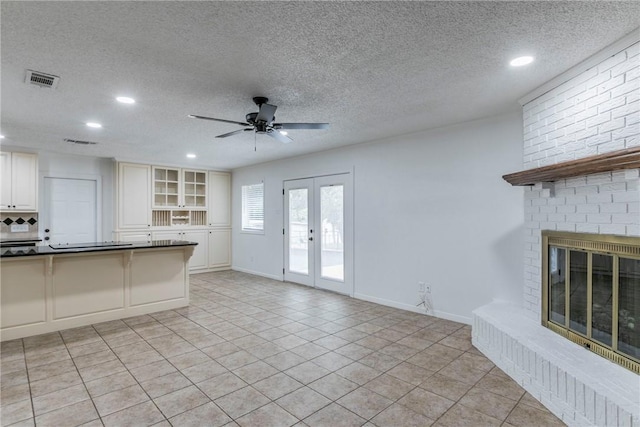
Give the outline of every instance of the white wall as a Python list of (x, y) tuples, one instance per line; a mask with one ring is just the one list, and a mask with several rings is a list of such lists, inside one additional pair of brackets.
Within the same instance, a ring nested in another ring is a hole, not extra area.
[[(114, 163), (112, 159), (83, 156), (77, 156), (40, 152), (39, 157), (39, 213), (41, 220), (47, 216), (44, 194), (44, 177), (51, 177), (85, 179), (99, 179), (101, 183), (99, 191), (101, 195), (100, 201), (101, 207), (98, 212), (98, 227), (102, 233), (101, 240), (111, 240), (114, 227)], [(44, 231), (42, 223), (39, 232), (42, 237)]]
[[(354, 170), (355, 292), (357, 297), (413, 310), (418, 301), (417, 282), (424, 281), (431, 286), (436, 315), (470, 323), (472, 310), (495, 299), (510, 300), (520, 304), (522, 296), (522, 258), (523, 192), (502, 180), (501, 175), (522, 169), (522, 120), (519, 112), (502, 116), (422, 133), (233, 170), (233, 268), (275, 278), (282, 279), (284, 243), (282, 234), (283, 222), (282, 180)], [(265, 235), (244, 234), (239, 231), (241, 213), (240, 186), (265, 181)]]

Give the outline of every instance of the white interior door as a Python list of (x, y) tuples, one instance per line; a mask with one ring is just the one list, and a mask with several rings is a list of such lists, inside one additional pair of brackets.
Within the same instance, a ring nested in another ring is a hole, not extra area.
[(347, 294), (353, 294), (353, 226), (351, 174), (340, 174), (285, 182), (285, 280), (317, 287)]
[(44, 235), (49, 238), (47, 243), (52, 244), (78, 243), (95, 242), (97, 238), (97, 184), (95, 180), (44, 177), (45, 216), (44, 227), (50, 231)]

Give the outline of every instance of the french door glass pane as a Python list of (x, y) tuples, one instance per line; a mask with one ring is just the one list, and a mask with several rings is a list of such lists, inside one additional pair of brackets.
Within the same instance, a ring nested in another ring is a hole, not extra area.
[(289, 271), (304, 274), (309, 274), (309, 248), (308, 231), (309, 227), (308, 206), (308, 191), (305, 187), (304, 189), (295, 189), (289, 190)]
[(596, 340), (611, 347), (612, 341), (612, 314), (613, 292), (613, 257), (608, 255), (596, 254), (592, 254), (592, 339)]
[(588, 256), (586, 252), (575, 251), (571, 250), (570, 254), (570, 323), (569, 328), (586, 335), (587, 326), (587, 262)]
[(622, 352), (635, 358), (640, 360), (640, 260), (635, 259), (619, 258), (619, 282), (618, 315), (618, 351)]
[(343, 239), (344, 203), (344, 189), (343, 185), (332, 185), (320, 187), (321, 227), (318, 231), (321, 241), (321, 276), (323, 277), (340, 281), (344, 281), (344, 243)]

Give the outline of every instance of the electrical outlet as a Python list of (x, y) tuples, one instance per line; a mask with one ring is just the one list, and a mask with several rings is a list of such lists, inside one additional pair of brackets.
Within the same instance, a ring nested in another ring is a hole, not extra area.
[(425, 282), (420, 282), (422, 281), (418, 282), (418, 286), (420, 294), (421, 293), (425, 293), (426, 286)]

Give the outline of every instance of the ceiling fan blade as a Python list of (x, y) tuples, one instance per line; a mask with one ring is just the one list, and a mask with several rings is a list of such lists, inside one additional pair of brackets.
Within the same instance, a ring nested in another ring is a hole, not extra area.
[(242, 132), (249, 131), (253, 131), (253, 129), (243, 128), (245, 129), (241, 129), (227, 133), (215, 136), (217, 137), (215, 138), (224, 138), (238, 134)]
[(229, 123), (235, 124), (243, 126), (252, 126), (251, 124), (243, 122), (232, 121), (223, 119), (213, 118), (204, 116), (194, 115), (188, 115), (189, 118), (195, 118), (199, 119), (215, 121)]
[(262, 122), (271, 123), (274, 119), (277, 106), (268, 104), (261, 104), (260, 107), (259, 112), (255, 120), (257, 122), (264, 121)]
[(274, 123), (273, 126), (276, 129), (288, 129), (292, 130), (299, 129), (328, 129), (330, 125), (327, 123)]
[(272, 131), (267, 133), (267, 135), (283, 143), (288, 143), (293, 142), (293, 140), (287, 136), (286, 136), (282, 134), (278, 131)]

